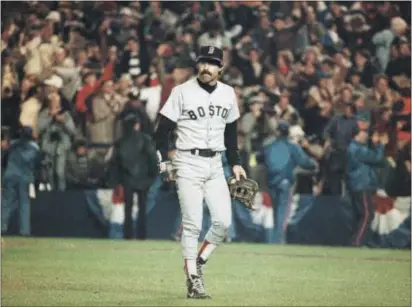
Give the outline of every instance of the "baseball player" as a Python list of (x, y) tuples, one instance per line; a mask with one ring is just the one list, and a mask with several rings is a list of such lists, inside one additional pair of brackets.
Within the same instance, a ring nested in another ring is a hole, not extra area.
[[(164, 171), (166, 163), (162, 160), (167, 156), (167, 147), (169, 133), (176, 128), (177, 139), (176, 144), (177, 151), (173, 160), (173, 167), (175, 171), (183, 227), (181, 241), (186, 276), (187, 298), (200, 299), (210, 298), (205, 291), (202, 273), (202, 267), (216, 248), (223, 240), (232, 220), (231, 203), (230, 194), (223, 170), (221, 154), (226, 150), (227, 158), (236, 180), (240, 180), (241, 176), (246, 177), (245, 171), (240, 165), (237, 142), (237, 121), (239, 117), (239, 112), (234, 89), (229, 86), (218, 81), (223, 69), (222, 61), (223, 53), (221, 49), (213, 46), (202, 46), (197, 61), (197, 77), (190, 80), (174, 88), (160, 112), (160, 118), (155, 138), (157, 145), (160, 172)], [(198, 239), (202, 224), (203, 200), (205, 200), (211, 215), (212, 224), (198, 252)]]

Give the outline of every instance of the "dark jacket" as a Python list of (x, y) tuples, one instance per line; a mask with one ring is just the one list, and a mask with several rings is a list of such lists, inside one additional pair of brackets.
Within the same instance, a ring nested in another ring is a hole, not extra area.
[[(130, 51), (126, 51), (122, 56), (120, 62), (117, 66), (116, 69), (116, 73), (117, 77), (119, 77), (123, 74), (129, 73), (131, 55)], [(139, 64), (137, 65), (140, 67), (140, 71), (139, 75), (147, 74), (149, 72), (149, 68), (150, 64), (148, 56), (144, 52), (140, 51), (138, 55), (134, 57), (138, 60)], [(150, 78), (146, 79), (149, 80)]]
[(3, 179), (6, 180), (13, 177), (17, 177), (24, 182), (33, 184), (36, 170), (40, 163), (41, 155), (38, 145), (34, 142), (29, 140), (20, 139), (11, 141), (8, 153), (7, 167), (6, 168), (3, 175)]
[(381, 165), (384, 161), (384, 149), (383, 145), (379, 145), (375, 148), (371, 148), (354, 140), (353, 139), (347, 150), (346, 157), (347, 157), (346, 166), (346, 176), (348, 189), (351, 191), (357, 191), (374, 190), (378, 188), (378, 182), (375, 168)]
[(411, 174), (408, 170), (405, 163), (411, 160), (411, 143), (403, 148), (397, 153), (396, 160), (396, 166), (390, 172), (386, 181), (385, 191), (389, 196), (393, 196), (404, 197), (411, 196)]
[(118, 184), (130, 187), (136, 190), (145, 190), (149, 188), (157, 176), (158, 172), (156, 153), (151, 137), (142, 132), (137, 132), (132, 130), (128, 132), (120, 139), (116, 142), (110, 163), (109, 170), (109, 185), (113, 187)]
[(324, 135), (325, 139), (330, 138), (331, 142), (332, 148), (344, 151), (347, 147), (351, 141), (353, 134), (357, 128), (357, 120), (356, 116), (347, 117), (344, 115), (335, 115), (332, 119), (326, 127), (325, 126)]
[(141, 131), (149, 135), (153, 135), (154, 133), (154, 129), (149, 117), (146, 112), (144, 106), (140, 107), (134, 106), (129, 102), (125, 106), (119, 117), (123, 120), (127, 115), (131, 113), (135, 115), (140, 121), (141, 127)]
[(285, 137), (281, 137), (264, 148), (263, 157), (267, 170), (269, 186), (273, 186), (279, 184), (282, 180), (286, 179), (293, 183), (294, 181), (294, 171), (297, 166), (310, 170), (316, 169), (317, 165), (316, 161), (308, 156), (299, 145), (292, 143)]

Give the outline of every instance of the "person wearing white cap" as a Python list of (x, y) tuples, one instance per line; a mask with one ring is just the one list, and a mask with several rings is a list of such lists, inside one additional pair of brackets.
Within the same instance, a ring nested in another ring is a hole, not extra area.
[(64, 83), (62, 78), (56, 74), (53, 74), (52, 76), (42, 82), (45, 86), (45, 91), (47, 98), (50, 94), (54, 93), (58, 94), (60, 98), (63, 108), (68, 109), (70, 108), (71, 104), (67, 99), (66, 97), (62, 95), (64, 89), (63, 88)]
[(56, 75), (52, 75), (52, 76), (44, 81), (44, 83), (47, 87), (46, 88), (47, 94), (49, 94), (52, 92), (57, 92), (62, 88), (63, 84), (63, 79), (60, 77)]
[[(66, 165), (67, 155), (72, 145), (72, 139), (76, 133), (76, 128), (73, 120), (69, 112), (65, 111), (62, 105), (60, 94), (53, 92), (48, 95), (48, 107), (44, 109), (39, 113), (37, 129), (37, 133), (39, 137), (39, 141), (40, 147), (50, 161), (52, 166), (47, 169), (48, 179), (54, 189), (65, 190), (66, 186)], [(54, 83), (49, 81), (48, 83)]]
[(376, 52), (375, 53), (377, 60), (380, 72), (385, 72), (390, 59), (390, 52), (392, 43), (396, 37), (402, 36), (405, 32), (407, 28), (407, 23), (400, 17), (394, 17), (391, 21), (391, 28), (382, 31), (377, 33), (373, 36), (372, 41), (376, 48)]
[(49, 20), (55, 23), (59, 23), (61, 21), (61, 17), (59, 12), (55, 11), (52, 11), (47, 15), (46, 20), (50, 21)]

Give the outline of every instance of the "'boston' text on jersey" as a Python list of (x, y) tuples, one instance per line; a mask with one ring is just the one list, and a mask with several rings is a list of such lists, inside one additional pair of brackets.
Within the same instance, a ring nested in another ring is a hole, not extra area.
[[(211, 105), (208, 108), (210, 117), (216, 116), (220, 116), (224, 119), (226, 119), (229, 113), (228, 109), (221, 106), (217, 106)], [(203, 118), (206, 114), (205, 109), (201, 106), (197, 108), (198, 109), (187, 111), (187, 113), (191, 120), (195, 120), (200, 117), (201, 118)]]

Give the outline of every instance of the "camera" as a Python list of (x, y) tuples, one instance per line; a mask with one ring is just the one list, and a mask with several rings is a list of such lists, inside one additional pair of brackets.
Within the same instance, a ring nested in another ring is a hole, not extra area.
[(13, 92), (11, 87), (6, 87), (3, 89), (3, 93), (5, 97), (5, 98), (10, 97), (12, 96)]
[(59, 132), (55, 131), (53, 131), (50, 135), (50, 142), (60, 142), (61, 140), (61, 136)]

